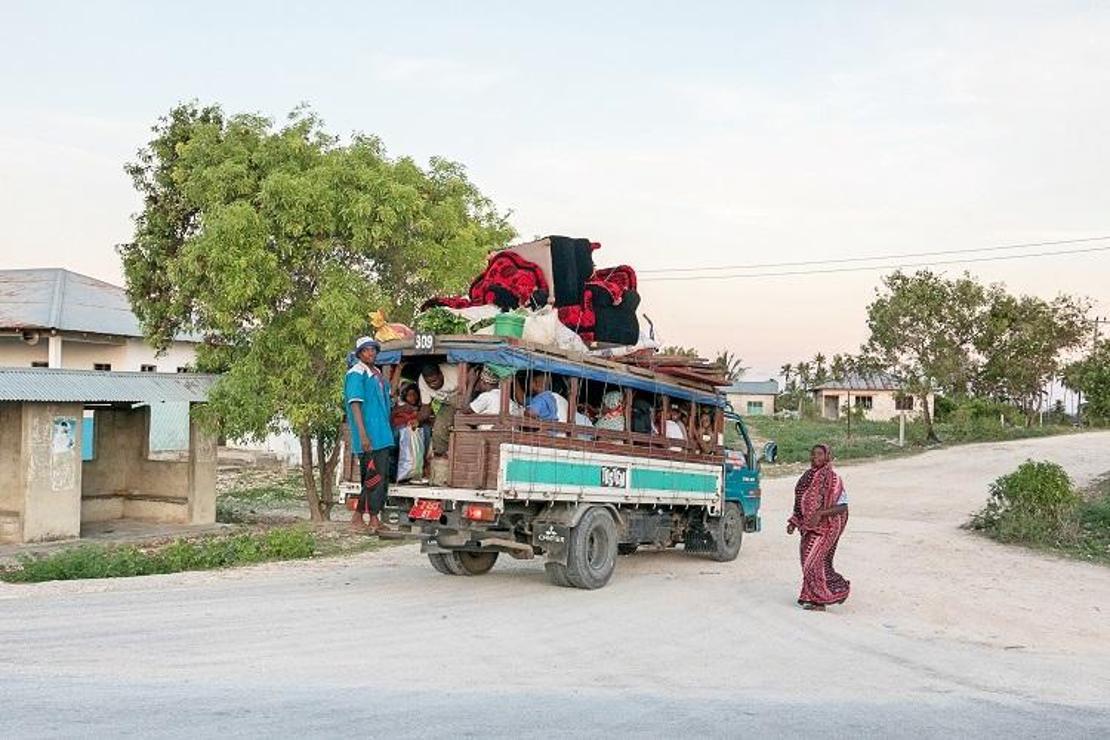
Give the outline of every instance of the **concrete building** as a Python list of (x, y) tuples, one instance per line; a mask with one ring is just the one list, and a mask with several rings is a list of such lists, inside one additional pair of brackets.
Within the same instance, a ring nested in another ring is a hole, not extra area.
[[(0, 270), (0, 367), (24, 368), (43, 367), (62, 369), (159, 373), (187, 373), (195, 363), (197, 340), (191, 336), (179, 336), (161, 356), (144, 339), (140, 324), (130, 307), (124, 288), (64, 269), (26, 269), (22, 270)], [(300, 443), (292, 434), (276, 434), (258, 442), (236, 441), (234, 446), (253, 451), (273, 453), (290, 465), (300, 463)], [(182, 406), (154, 407), (152, 424), (156, 437), (182, 437)]]
[[(916, 418), (922, 411), (919, 398), (904, 394), (902, 386), (896, 379), (883, 374), (868, 375), (852, 374), (847, 377), (830, 381), (815, 387), (812, 391), (814, 401), (823, 418), (834, 420), (841, 418), (848, 408), (858, 409), (867, 420), (886, 421), (905, 414), (907, 418)], [(928, 396), (929, 409), (933, 410), (934, 394)]]
[(778, 382), (772, 379), (765, 381), (739, 381), (723, 389), (729, 401), (735, 411), (745, 416), (773, 415), (775, 411), (775, 402), (779, 392)]
[(195, 340), (180, 336), (161, 357), (144, 341), (140, 325), (131, 308), (123, 288), (63, 269), (30, 269), (26, 270), (0, 270), (0, 367), (42, 367), (105, 371), (186, 372), (195, 361)]
[(187, 410), (204, 401), (214, 376), (55, 370), (31, 368), (0, 368), (0, 544), (79, 538), (83, 524), (119, 519), (188, 524), (212, 524), (215, 520), (216, 442), (187, 412), (187, 434), (181, 450), (154, 450), (150, 442), (152, 409), (165, 404), (183, 404)]

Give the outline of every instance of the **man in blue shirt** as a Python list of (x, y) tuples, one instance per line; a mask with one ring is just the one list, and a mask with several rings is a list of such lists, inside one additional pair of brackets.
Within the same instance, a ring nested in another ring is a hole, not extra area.
[(358, 505), (352, 519), (352, 526), (363, 527), (363, 514), (369, 514), (369, 527), (377, 532), (382, 526), (379, 516), (385, 504), (388, 490), (388, 478), (394, 441), (390, 420), (391, 398), (389, 385), (375, 363), (381, 345), (371, 337), (365, 336), (358, 339), (355, 346), (355, 362), (347, 372), (344, 387), (344, 396), (348, 425), (350, 430), (352, 453), (358, 456), (360, 467), (361, 491)]

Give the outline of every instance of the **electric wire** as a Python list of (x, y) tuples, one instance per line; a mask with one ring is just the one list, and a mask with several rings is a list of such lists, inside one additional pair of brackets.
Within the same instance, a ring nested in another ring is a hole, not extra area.
[(1110, 240), (1110, 235), (1062, 240), (1031, 242), (974, 248), (967, 248), (885, 255), (806, 260), (788, 262), (736, 265), (724, 265), (695, 267), (640, 269), (639, 274), (700, 272), (713, 270), (760, 269), (825, 264), (835, 264), (892, 260), (899, 259), (1009, 250), (1051, 246), (1057, 246)]

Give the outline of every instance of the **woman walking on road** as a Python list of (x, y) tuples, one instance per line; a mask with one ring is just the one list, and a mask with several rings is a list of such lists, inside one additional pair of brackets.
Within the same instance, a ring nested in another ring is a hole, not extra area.
[(796, 529), (801, 533), (800, 553), (803, 581), (798, 603), (806, 609), (823, 611), (827, 605), (843, 603), (849, 596), (850, 582), (834, 570), (833, 560), (839, 539), (846, 526), (848, 518), (847, 496), (842, 481), (831, 465), (831, 451), (828, 445), (820, 444), (811, 448), (811, 468), (802, 475), (796, 484), (794, 511), (787, 525), (787, 533), (792, 535)]

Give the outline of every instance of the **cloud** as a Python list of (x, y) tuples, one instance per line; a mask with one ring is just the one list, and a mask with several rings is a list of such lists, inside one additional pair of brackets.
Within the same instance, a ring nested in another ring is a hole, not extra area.
[(505, 82), (511, 76), (507, 71), (447, 58), (419, 56), (409, 56), (377, 55), (371, 59), (370, 70), (373, 78), (384, 84), (401, 87), (429, 88), (470, 94), (485, 92)]

